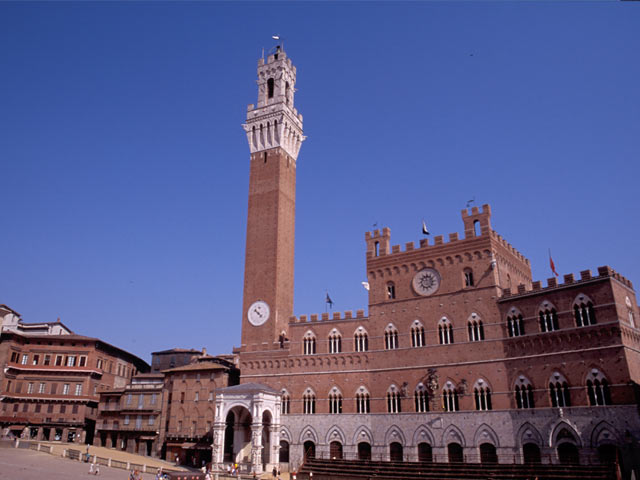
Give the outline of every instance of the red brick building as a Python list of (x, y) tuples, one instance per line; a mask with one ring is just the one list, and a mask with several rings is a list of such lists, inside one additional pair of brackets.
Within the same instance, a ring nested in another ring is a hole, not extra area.
[(18, 313), (1, 304), (2, 329), (0, 337), (0, 425), (4, 432), (35, 439), (58, 440), (92, 443), (96, 419), (98, 414), (98, 388), (123, 387), (135, 373), (148, 371), (149, 367), (147, 363), (133, 355), (98, 339), (75, 334), (61, 322), (23, 323)]
[(529, 261), (491, 228), (490, 206), (462, 210), (462, 232), (392, 246), (389, 228), (365, 233), (369, 298), (368, 315), (364, 311), (292, 316), (296, 161), (302, 140), (302, 118), (292, 102), (297, 70), (281, 49), (258, 63), (258, 104), (249, 106), (245, 128), (250, 148), (249, 200), (241, 345), (238, 349), (242, 386), (222, 390), (217, 401), (213, 448), (213, 462), (238, 461), (259, 472), (278, 462), (299, 465), (305, 455), (396, 460), (582, 462), (612, 458), (627, 432), (640, 438), (637, 383), (640, 379), (638, 309), (632, 283), (608, 267), (564, 276), (562, 284), (550, 278), (545, 286), (532, 279)]

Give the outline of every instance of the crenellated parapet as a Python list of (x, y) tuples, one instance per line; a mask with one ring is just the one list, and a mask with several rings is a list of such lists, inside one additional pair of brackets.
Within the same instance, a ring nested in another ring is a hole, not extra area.
[(303, 323), (310, 323), (331, 321), (360, 320), (365, 318), (365, 311), (362, 309), (357, 309), (354, 317), (352, 309), (344, 312), (336, 312), (306, 315), (292, 316), (288, 319), (290, 324)]
[(520, 284), (516, 287), (515, 291), (510, 288), (503, 289), (502, 298), (513, 297), (520, 295), (524, 295), (547, 290), (564, 287), (587, 282), (595, 279), (599, 279), (611, 277), (615, 279), (630, 289), (633, 289), (632, 282), (608, 266), (598, 267), (598, 274), (594, 276), (589, 269), (581, 271), (579, 280), (573, 273), (563, 275), (563, 282), (559, 283), (557, 277), (551, 277), (547, 279), (546, 286), (543, 286), (541, 281), (532, 281), (531, 288), (527, 288), (525, 284)]

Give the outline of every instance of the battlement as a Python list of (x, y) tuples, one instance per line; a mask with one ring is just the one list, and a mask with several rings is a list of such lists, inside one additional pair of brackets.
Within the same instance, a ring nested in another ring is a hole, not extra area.
[(563, 279), (564, 283), (558, 283), (558, 279), (555, 277), (548, 278), (546, 287), (543, 287), (541, 281), (534, 281), (528, 290), (524, 284), (518, 284), (517, 291), (512, 292), (511, 288), (505, 288), (503, 291), (502, 299), (507, 298), (534, 293), (540, 291), (545, 291), (551, 289), (570, 286), (570, 285), (577, 284), (595, 279), (611, 277), (621, 282), (630, 289), (633, 289), (632, 282), (608, 266), (598, 267), (598, 275), (593, 276), (591, 270), (586, 270), (580, 271), (580, 278), (578, 281), (573, 273), (563, 275)]
[(296, 68), (288, 57), (285, 51), (279, 46), (277, 46), (277, 51), (273, 54), (267, 56), (266, 63), (264, 58), (260, 58), (258, 61), (258, 68), (274, 63), (278, 61), (283, 61), (294, 73), (297, 73)]
[(354, 318), (352, 310), (345, 311), (343, 315), (341, 312), (336, 312), (317, 314), (294, 316), (289, 317), (289, 324), (302, 323), (313, 323), (321, 321), (333, 321), (357, 319), (361, 319), (365, 318), (364, 309), (358, 309)]
[(528, 258), (527, 258), (516, 249), (505, 239), (495, 231), (491, 231), (491, 237), (496, 240), (511, 253), (529, 266), (530, 262)]

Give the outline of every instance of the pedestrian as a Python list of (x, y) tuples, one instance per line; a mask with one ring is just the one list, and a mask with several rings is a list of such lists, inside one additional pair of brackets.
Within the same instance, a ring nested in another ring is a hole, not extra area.
[(90, 465), (90, 468), (88, 473), (90, 474), (94, 474), (94, 465), (92, 462)]
[(99, 468), (99, 464), (95, 464), (95, 465), (94, 475), (98, 476), (100, 472)]
[(278, 471), (276, 467), (274, 466), (272, 470), (272, 475), (274, 479), (277, 477)]

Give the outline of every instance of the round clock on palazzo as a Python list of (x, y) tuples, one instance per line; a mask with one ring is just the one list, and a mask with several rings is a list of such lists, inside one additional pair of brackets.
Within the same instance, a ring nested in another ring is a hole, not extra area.
[(267, 303), (261, 300), (253, 303), (249, 308), (247, 313), (248, 319), (251, 324), (255, 326), (259, 326), (265, 323), (269, 319), (270, 313), (270, 309)]
[(440, 285), (441, 279), (439, 273), (435, 269), (427, 268), (418, 272), (414, 277), (412, 283), (413, 289), (420, 295), (427, 296), (436, 292)]

